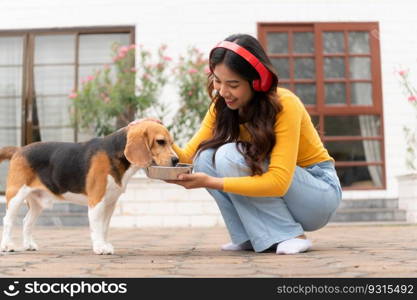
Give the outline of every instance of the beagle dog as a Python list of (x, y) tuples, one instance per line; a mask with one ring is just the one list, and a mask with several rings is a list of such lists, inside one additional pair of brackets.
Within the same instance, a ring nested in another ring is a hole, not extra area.
[(0, 246), (0, 251), (4, 252), (15, 251), (11, 236), (13, 223), (21, 205), (25, 199), (29, 209), (23, 221), (23, 250), (37, 250), (38, 247), (31, 234), (36, 220), (44, 208), (51, 207), (54, 200), (71, 202), (81, 204), (88, 205), (88, 214), (93, 250), (96, 254), (114, 254), (114, 248), (107, 240), (109, 223), (119, 196), (124, 192), (128, 181), (137, 170), (151, 165), (170, 166), (175, 166), (179, 160), (172, 148), (173, 141), (167, 129), (159, 123), (152, 121), (141, 121), (120, 129), (116, 132), (103, 138), (94, 138), (86, 142), (80, 143), (50, 142), (36, 142), (20, 148), (16, 147), (7, 147), (0, 149), (0, 161), (10, 159), (6, 191), (6, 214), (3, 220), (3, 234)]

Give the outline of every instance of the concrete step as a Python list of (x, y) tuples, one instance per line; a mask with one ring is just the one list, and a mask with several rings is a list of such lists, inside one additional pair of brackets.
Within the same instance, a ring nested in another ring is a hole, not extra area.
[[(398, 209), (398, 199), (345, 199), (342, 202), (335, 215), (332, 217), (331, 222), (336, 223), (341, 222), (345, 223), (354, 222), (406, 222), (406, 211)], [(88, 214), (87, 207), (65, 202), (56, 202), (52, 209), (45, 209), (42, 213), (37, 222), (38, 225), (47, 226), (88, 226)], [(150, 206), (141, 208), (142, 215), (137, 217), (144, 218), (150, 218), (162, 212), (163, 207), (155, 207), (154, 209)], [(217, 209), (208, 211), (196, 208), (190, 207), (189, 215), (193, 216), (197, 214), (200, 216), (205, 216), (210, 212), (210, 216), (217, 213)], [(16, 224), (20, 224), (27, 211), (26, 205), (22, 205), (20, 209), (18, 218), (16, 220)], [(5, 203), (0, 203), (0, 226), (2, 225), (5, 212)], [(170, 211), (166, 211), (167, 217), (174, 216), (178, 218), (185, 216), (179, 215), (179, 209)], [(129, 216), (116, 216), (116, 218), (126, 218)], [(163, 203), (162, 206), (166, 206), (170, 203)], [(190, 205), (185, 204), (186, 208)], [(136, 211), (131, 209), (128, 210)]]
[(332, 217), (331, 222), (406, 222), (406, 211), (398, 208), (398, 199), (344, 199), (342, 202), (335, 215)]
[[(85, 213), (88, 211), (86, 206), (69, 203), (63, 202), (54, 202), (54, 203), (51, 209), (45, 209), (42, 213), (42, 214), (47, 213), (53, 213), (57, 212), (61, 213)], [(23, 204), (20, 209), (19, 213), (24, 214), (27, 210), (27, 205)], [(4, 213), (5, 212), (6, 204), (4, 203), (0, 203), (0, 213)]]
[(372, 208), (391, 208), (395, 209), (398, 208), (398, 199), (393, 198), (391, 199), (344, 199), (341, 203), (339, 207), (339, 209), (351, 209)]
[[(42, 226), (88, 226), (88, 214), (87, 207), (70, 203), (55, 203), (51, 209), (45, 209), (37, 220), (36, 224)], [(23, 218), (26, 214), (28, 209), (26, 205), (22, 205), (17, 216), (15, 225), (16, 224), (21, 226)], [(5, 214), (5, 203), (0, 203), (0, 226), (4, 225), (3, 224), (3, 218)]]
[(331, 222), (367, 222), (384, 221), (389, 222), (406, 221), (406, 213), (404, 210), (384, 209), (346, 209), (337, 211), (335, 215), (332, 217)]

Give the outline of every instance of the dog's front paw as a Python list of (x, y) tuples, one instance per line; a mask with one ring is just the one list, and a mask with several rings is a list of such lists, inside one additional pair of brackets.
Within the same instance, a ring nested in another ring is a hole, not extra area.
[(0, 252), (12, 252), (16, 251), (16, 249), (15, 245), (11, 242), (2, 242), (0, 245)]
[(98, 254), (99, 255), (110, 255), (114, 254), (114, 250), (113, 246), (109, 243), (101, 242), (96, 242), (95, 244), (94, 242), (93, 249), (94, 253)]
[(39, 249), (37, 245), (34, 240), (30, 240), (28, 241), (24, 241), (23, 244), (23, 249), (26, 251), (37, 251)]

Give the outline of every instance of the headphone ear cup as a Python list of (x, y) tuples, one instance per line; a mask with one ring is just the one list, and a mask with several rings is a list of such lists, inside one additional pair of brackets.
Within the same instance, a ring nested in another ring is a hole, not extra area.
[(257, 80), (253, 80), (252, 83), (253, 89), (256, 91), (261, 91), (261, 84), (259, 79), (255, 79)]

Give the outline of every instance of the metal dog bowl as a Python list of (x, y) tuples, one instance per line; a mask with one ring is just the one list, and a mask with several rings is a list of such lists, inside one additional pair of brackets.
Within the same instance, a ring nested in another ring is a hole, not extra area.
[(193, 169), (193, 165), (189, 164), (178, 163), (175, 167), (157, 166), (152, 166), (145, 168), (146, 175), (151, 178), (165, 180), (176, 180), (178, 179), (178, 175), (183, 174), (187, 174), (191, 173)]

